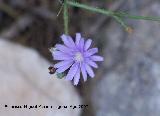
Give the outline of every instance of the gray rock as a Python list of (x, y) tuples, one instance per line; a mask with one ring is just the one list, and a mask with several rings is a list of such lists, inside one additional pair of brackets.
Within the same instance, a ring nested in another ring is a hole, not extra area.
[[(95, 86), (92, 92), (92, 100), (96, 116), (160, 116), (160, 56), (160, 45), (159, 47), (160, 39), (160, 32), (159, 34), (160, 27), (158, 22), (142, 21), (136, 21), (133, 26), (134, 28), (134, 33), (130, 35), (123, 32), (121, 27), (114, 23), (111, 23), (107, 31), (105, 31), (107, 40), (106, 47), (104, 51), (105, 57), (105, 63), (104, 65), (106, 73), (100, 81), (97, 81)], [(160, 3), (156, 2), (151, 3), (153, 4), (148, 5), (149, 7), (143, 9), (141, 13), (136, 12), (139, 14), (147, 15), (151, 14), (156, 16), (160, 14), (159, 10), (160, 6)]]
[[(70, 82), (63, 79), (61, 80), (56, 78), (55, 75), (49, 75), (48, 70), (48, 66), (49, 68), (50, 64), (34, 50), (9, 42), (0, 39), (0, 115), (3, 116), (59, 116), (79, 116), (81, 110), (78, 108), (74, 109), (74, 110), (70, 108), (66, 109), (62, 108), (58, 110), (57, 108), (60, 106), (68, 105), (67, 106), (73, 105), (77, 105), (81, 104), (79, 95), (77, 93)], [(31, 105), (41, 105), (39, 108), (35, 109), (25, 109), (23, 108), (19, 109), (15, 109), (11, 108), (13, 104), (13, 106), (18, 105), (28, 105), (28, 107)], [(42, 107), (46, 105), (50, 107), (52, 106), (52, 110), (51, 108), (44, 108)], [(9, 106), (5, 109), (5, 104)]]

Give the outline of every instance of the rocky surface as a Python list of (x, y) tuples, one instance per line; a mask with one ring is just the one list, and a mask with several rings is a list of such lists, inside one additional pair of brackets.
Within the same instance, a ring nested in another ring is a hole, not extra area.
[[(49, 63), (34, 50), (15, 44), (6, 41), (1, 38), (0, 39), (0, 115), (3, 116), (22, 116), (20, 115), (27, 116), (80, 116), (80, 111), (82, 111), (78, 108), (75, 109), (69, 108), (66, 109), (62, 108), (58, 110), (59, 104), (60, 106), (67, 105), (67, 106), (74, 105), (79, 105), (81, 102), (80, 98), (78, 94), (73, 87), (70, 82), (66, 81), (62, 79), (62, 80), (57, 79), (54, 75), (49, 75), (48, 71)], [(28, 105), (28, 107), (31, 105), (42, 105), (38, 108), (28, 109), (21, 108), (19, 109), (11, 108), (13, 104), (13, 106), (18, 105), (24, 106), (22, 105)], [(49, 106), (53, 106), (53, 108), (52, 109), (48, 108), (44, 108), (42, 107), (46, 105)], [(9, 106), (5, 109), (5, 104)]]
[[(160, 45), (159, 47), (160, 40), (160, 36), (159, 29), (160, 31), (160, 26), (158, 22), (144, 21), (129, 21), (130, 25), (134, 28), (134, 32), (132, 34), (128, 34), (122, 30), (122, 28), (117, 25), (117, 23), (112, 22), (107, 30), (103, 30), (103, 33), (105, 33), (106, 42), (104, 43), (106, 47), (104, 51), (105, 57), (104, 72), (106, 74), (101, 77), (103, 78), (99, 78), (100, 81), (95, 82), (94, 88), (92, 90), (92, 101), (94, 109), (96, 116), (159, 116), (160, 114), (160, 70)], [(147, 15), (159, 16), (160, 14), (159, 10), (160, 6), (160, 3), (155, 1), (151, 3), (148, 7), (144, 7), (143, 9), (137, 9), (136, 14)]]

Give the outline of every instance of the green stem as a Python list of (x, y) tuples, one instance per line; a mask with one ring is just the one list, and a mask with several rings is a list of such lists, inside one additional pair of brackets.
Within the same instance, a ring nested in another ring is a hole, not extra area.
[(117, 16), (113, 16), (113, 18), (115, 18), (117, 22), (121, 24), (126, 30), (128, 27), (124, 22), (125, 21), (121, 20), (123, 19)]
[(119, 17), (115, 15), (114, 16), (114, 12), (107, 10), (96, 8), (82, 4), (75, 2), (69, 1), (67, 2), (69, 6), (70, 5), (76, 7), (77, 7), (91, 11), (96, 12), (107, 15), (112, 17), (125, 28), (129, 27), (124, 23), (124, 22), (121, 17)]
[(115, 12), (114, 14), (120, 17), (128, 18), (132, 19), (143, 20), (147, 20), (156, 21), (160, 21), (160, 17), (144, 16), (130, 15), (128, 13), (120, 12)]
[(63, 2), (64, 6), (63, 14), (64, 24), (64, 30), (65, 34), (68, 34), (68, 22), (69, 24), (68, 15), (68, 7), (67, 0), (64, 0), (64, 4)]
[(81, 4), (77, 2), (67, 1), (67, 4), (71, 6), (77, 7), (91, 11), (103, 14), (108, 15), (113, 15), (113, 12), (108, 10), (104, 10), (99, 8), (92, 7), (84, 4)]
[(130, 15), (126, 13), (122, 12), (114, 12), (109, 10), (97, 8), (83, 4), (76, 2), (71, 1), (67, 1), (67, 4), (71, 6), (77, 7), (88, 10), (90, 11), (99, 13), (107, 15), (112, 17), (115, 18), (114, 16), (120, 17), (123, 18), (135, 19), (142, 20), (147, 20), (156, 21), (160, 21), (160, 17), (154, 17), (148, 16), (144, 16)]

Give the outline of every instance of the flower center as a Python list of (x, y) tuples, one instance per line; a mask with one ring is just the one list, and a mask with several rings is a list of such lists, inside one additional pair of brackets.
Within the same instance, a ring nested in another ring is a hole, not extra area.
[(78, 51), (75, 55), (75, 57), (74, 57), (76, 61), (80, 62), (84, 60), (82, 59), (84, 59), (82, 54), (79, 52)]

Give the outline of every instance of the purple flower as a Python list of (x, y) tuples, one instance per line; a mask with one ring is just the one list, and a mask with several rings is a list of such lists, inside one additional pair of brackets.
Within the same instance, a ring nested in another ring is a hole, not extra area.
[(52, 52), (52, 53), (54, 60), (58, 60), (60, 61), (53, 66), (57, 69), (56, 72), (61, 73), (69, 69), (68, 73), (65, 78), (68, 80), (73, 80), (74, 78), (74, 85), (77, 85), (79, 81), (80, 77), (80, 73), (82, 73), (82, 75), (85, 82), (87, 79), (87, 74), (91, 77), (93, 78), (95, 75), (92, 68), (98, 68), (98, 65), (94, 62), (97, 61), (103, 61), (103, 57), (94, 54), (98, 52), (98, 48), (90, 48), (92, 41), (93, 40), (89, 39), (85, 42), (84, 38), (83, 37), (82, 38), (80, 33), (76, 33), (76, 39), (74, 43), (73, 39), (69, 36), (64, 34), (61, 36), (62, 40), (64, 43), (64, 45), (60, 44), (56, 44), (55, 49), (57, 50), (53, 51)]

